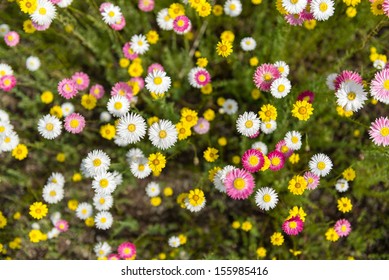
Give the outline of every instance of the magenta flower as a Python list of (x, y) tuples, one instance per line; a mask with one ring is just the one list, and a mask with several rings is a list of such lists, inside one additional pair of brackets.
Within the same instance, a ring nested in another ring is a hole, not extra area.
[(373, 97), (377, 100), (386, 104), (389, 104), (389, 69), (383, 69), (375, 74), (374, 78), (371, 82), (371, 87), (370, 92)]
[(369, 132), (370, 138), (372, 139), (373, 143), (379, 146), (381, 145), (385, 147), (389, 145), (389, 121), (388, 117), (381, 117), (377, 119), (372, 123), (371, 124)]
[(66, 99), (70, 99), (77, 95), (78, 91), (77, 89), (77, 85), (75, 81), (71, 79), (62, 79), (64, 80), (60, 81), (57, 88), (60, 95)]
[(282, 228), (285, 233), (289, 235), (297, 235), (303, 230), (304, 224), (304, 223), (299, 216), (293, 216), (293, 217), (287, 220), (283, 223)]
[(65, 129), (69, 132), (75, 134), (81, 133), (83, 130), (85, 126), (85, 118), (81, 115), (78, 113), (72, 113), (65, 118)]
[(311, 91), (307, 90), (302, 92), (298, 95), (297, 100), (301, 101), (305, 100), (310, 103), (312, 104), (314, 100), (314, 93)]
[(363, 85), (362, 77), (356, 72), (351, 71), (347, 70), (345, 70), (338, 74), (334, 81), (335, 91), (336, 91), (340, 88), (341, 84), (347, 81), (353, 81), (361, 85)]
[(118, 31), (122, 30), (125, 26), (126, 25), (126, 21), (123, 15), (122, 14), (121, 20), (114, 24), (110, 24), (110, 27), (115, 30)]
[(255, 185), (254, 178), (249, 172), (243, 169), (235, 169), (227, 173), (226, 177), (224, 181), (226, 188), (227, 195), (234, 199), (246, 199), (253, 193)]
[(138, 56), (139, 55), (135, 53), (131, 47), (131, 42), (126, 42), (123, 47), (122, 50), (124, 56), (128, 59), (132, 61), (133, 60), (137, 58)]
[(81, 72), (77, 72), (72, 76), (72, 80), (75, 82), (77, 90), (84, 90), (88, 88), (89, 86), (90, 81), (89, 76), (85, 73)]
[(192, 26), (190, 19), (186, 16), (185, 15), (181, 15), (176, 17), (173, 22), (173, 29), (177, 34), (181, 35), (186, 33), (191, 30)]
[(5, 42), (8, 46), (12, 47), (16, 46), (19, 42), (20, 41), (20, 37), (18, 33), (14, 31), (9, 31), (9, 32), (5, 34), (4, 38)]
[(102, 85), (98, 84), (96, 84), (92, 86), (91, 87), (89, 91), (89, 95), (90, 94), (96, 98), (96, 99), (100, 99), (104, 96), (105, 92), (105, 91)]
[(303, 176), (304, 178), (307, 182), (307, 189), (311, 190), (316, 189), (319, 184), (320, 180), (320, 177), (311, 172), (307, 171), (308, 172), (305, 172)]
[(111, 91), (111, 96), (118, 96), (116, 95), (124, 96), (130, 101), (132, 100), (133, 94), (132, 88), (126, 83), (124, 82), (119, 82), (115, 84)]
[(136, 254), (136, 248), (134, 244), (130, 242), (125, 242), (121, 244), (120, 244), (118, 248), (118, 253), (121, 258), (126, 259), (131, 259), (135, 258)]
[(263, 91), (269, 91), (272, 83), (273, 81), (281, 76), (279, 71), (277, 67), (271, 64), (263, 64), (259, 66), (258, 66), (254, 74), (253, 79), (256, 86), (258, 88)]
[(245, 170), (252, 173), (259, 171), (263, 166), (264, 164), (264, 158), (263, 154), (259, 150), (253, 149), (249, 149), (243, 154), (242, 159), (242, 163)]
[(285, 156), (283, 157), (288, 158), (293, 154), (294, 150), (291, 149), (287, 147), (286, 143), (284, 139), (281, 139), (276, 145), (276, 151), (282, 152), (281, 153)]
[(13, 75), (5, 75), (0, 78), (0, 89), (6, 92), (8, 92), (10, 91), (16, 86), (17, 82), (16, 77)]
[(33, 21), (32, 22), (32, 23), (34, 27), (37, 31), (43, 31), (47, 30), (50, 26), (50, 22), (49, 24), (41, 25)]
[(144, 88), (145, 84), (144, 79), (141, 77), (132, 77), (130, 80), (130, 82), (136, 82), (138, 85), (140, 90), (142, 90)]
[(56, 222), (55, 227), (61, 232), (66, 232), (69, 228), (69, 223), (65, 220), (60, 220)]
[(340, 219), (335, 223), (334, 228), (337, 233), (340, 237), (343, 237), (348, 236), (351, 231), (351, 225), (349, 221), (345, 219)]
[(109, 254), (107, 257), (108, 260), (120, 260), (120, 256), (117, 254)]
[(277, 171), (284, 167), (285, 162), (285, 158), (284, 154), (276, 150), (271, 152), (267, 155), (270, 161), (270, 167), (269, 165), (270, 170), (275, 171)]
[(155, 5), (155, 4), (154, 0), (139, 0), (138, 3), (138, 7), (141, 11), (145, 12), (149, 12), (153, 10)]

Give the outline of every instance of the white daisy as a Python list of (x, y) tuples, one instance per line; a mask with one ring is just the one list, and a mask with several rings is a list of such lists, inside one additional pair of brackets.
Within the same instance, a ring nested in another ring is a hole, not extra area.
[(40, 230), (40, 227), (39, 223), (35, 222), (33, 224), (32, 222), (31, 228), (33, 229)]
[(19, 139), (18, 134), (14, 131), (12, 130), (7, 133), (6, 133), (2, 136), (0, 136), (0, 152), (9, 152), (13, 150), (19, 143)]
[(336, 77), (339, 75), (336, 73), (332, 73), (328, 75), (326, 79), (326, 83), (327, 87), (331, 90), (335, 90), (335, 82), (334, 84)]
[(159, 70), (155, 70), (148, 74), (148, 75), (145, 80), (146, 84), (145, 86), (149, 91), (154, 93), (157, 94), (162, 94), (168, 91), (171, 85), (171, 78), (167, 76), (166, 77), (166, 72)]
[(0, 27), (0, 37), (4, 37), (6, 33), (7, 34), (10, 30), (10, 29), (9, 25), (5, 24), (1, 24)]
[(258, 189), (256, 193), (255, 198), (256, 203), (260, 209), (267, 211), (271, 209), (275, 208), (276, 205), (278, 201), (278, 195), (273, 188), (265, 187)]
[(256, 47), (256, 41), (251, 37), (246, 37), (242, 39), (240, 43), (241, 48), (245, 51), (251, 51), (255, 49)]
[(30, 71), (35, 71), (39, 69), (41, 64), (41, 63), (38, 57), (32, 56), (31, 56), (26, 59), (26, 68)]
[(57, 4), (58, 6), (62, 8), (65, 8), (69, 6), (73, 1), (74, 0), (62, 0), (58, 3)]
[(49, 204), (55, 204), (59, 202), (63, 199), (64, 195), (64, 188), (56, 184), (54, 184), (48, 183), (50, 184), (46, 184), (43, 189), (43, 199)]
[(146, 123), (144, 119), (139, 114), (133, 113), (128, 113), (120, 118), (117, 127), (117, 135), (125, 140), (128, 144), (132, 144), (138, 142), (145, 136), (146, 132)]
[(113, 221), (113, 218), (111, 213), (106, 211), (102, 211), (98, 213), (97, 213), (95, 217), (95, 225), (97, 229), (105, 230), (109, 229), (112, 225)]
[(116, 189), (117, 185), (115, 181), (114, 175), (110, 172), (99, 172), (94, 178), (92, 182), (92, 188), (96, 191), (94, 192), (103, 194), (107, 195), (110, 194)]
[(291, 85), (290, 81), (287, 78), (281, 77), (272, 82), (270, 90), (272, 95), (276, 98), (282, 98), (286, 96), (290, 91), (291, 89)]
[(244, 112), (244, 114), (239, 116), (236, 122), (236, 127), (238, 132), (243, 135), (247, 137), (249, 137), (254, 135), (259, 132), (261, 122), (258, 116), (253, 112)]
[(51, 140), (56, 138), (61, 134), (62, 130), (62, 122), (56, 117), (49, 114), (48, 114), (44, 116), (38, 121), (38, 131), (39, 133), (43, 138)]
[(60, 231), (55, 227), (54, 227), (48, 232), (47, 233), (47, 237), (48, 239), (52, 239), (58, 237), (60, 233)]
[(180, 242), (180, 238), (177, 236), (171, 236), (168, 241), (169, 246), (173, 248), (175, 248), (179, 247), (181, 243)]
[(178, 135), (177, 130), (174, 124), (169, 120), (159, 120), (159, 121), (155, 123), (150, 127), (148, 132), (149, 138), (153, 145), (158, 148), (164, 150), (169, 148), (173, 146), (177, 141), (177, 137)]
[(0, 122), (5, 122), (9, 123), (9, 116), (7, 112), (1, 109), (0, 110)]
[(85, 220), (91, 216), (93, 212), (92, 205), (88, 203), (84, 202), (83, 202), (79, 204), (76, 210), (76, 216), (80, 219)]
[(288, 65), (283, 61), (278, 61), (274, 63), (274, 66), (276, 66), (281, 75), (281, 77), (285, 77), (286, 78), (289, 74), (290, 69)]
[(308, 0), (282, 0), (282, 5), (288, 13), (293, 14), (298, 14), (302, 12), (306, 7), (308, 2)]
[(214, 177), (213, 183), (216, 189), (223, 193), (226, 193), (226, 187), (224, 183), (226, 176), (229, 172), (237, 168), (233, 167), (235, 166), (227, 165), (222, 169), (217, 172)]
[(110, 195), (103, 194), (99, 193), (96, 193), (93, 199), (93, 204), (98, 211), (106, 211), (108, 210), (112, 207), (113, 203), (113, 197)]
[(316, 20), (320, 21), (324, 21), (331, 17), (334, 13), (335, 8), (334, 7), (335, 3), (331, 0), (312, 0), (311, 4), (310, 5), (310, 10), (313, 14), (313, 16)]
[(116, 96), (112, 96), (107, 103), (107, 111), (115, 117), (121, 117), (128, 113), (130, 109), (130, 103), (128, 99), (125, 96), (117, 95)]
[(356, 112), (362, 108), (364, 103), (367, 99), (367, 92), (364, 91), (363, 86), (353, 81), (349, 80), (342, 83), (338, 90), (335, 94), (337, 98), (337, 104), (342, 107), (347, 111), (351, 111)]
[(94, 247), (94, 251), (96, 255), (97, 258), (103, 258), (108, 256), (112, 251), (112, 249), (110, 245), (106, 242), (98, 242)]
[(6, 75), (13, 75), (13, 70), (9, 65), (4, 63), (0, 63), (0, 78)]
[(53, 3), (47, 0), (38, 0), (38, 3), (37, 8), (34, 13), (31, 14), (31, 20), (40, 25), (50, 25), (56, 15), (56, 9)]
[(335, 185), (336, 190), (339, 192), (344, 192), (348, 190), (349, 186), (348, 181), (344, 179), (338, 179)]
[(226, 99), (222, 106), (223, 112), (227, 114), (227, 115), (231, 115), (235, 114), (238, 110), (238, 104), (235, 100), (231, 99)]
[(149, 47), (149, 44), (146, 38), (147, 37), (142, 34), (138, 35), (133, 35), (131, 39), (131, 47), (134, 52), (135, 53), (141, 55), (148, 51)]
[(296, 151), (300, 149), (302, 145), (301, 139), (302, 137), (300, 132), (296, 131), (288, 131), (285, 136), (284, 138), (286, 146), (290, 149)]
[(122, 15), (121, 11), (119, 7), (112, 4), (110, 5), (106, 5), (101, 14), (105, 23), (111, 25), (111, 24), (115, 24), (121, 20), (122, 16)]
[(164, 9), (160, 10), (157, 15), (157, 23), (160, 28), (164, 30), (171, 30), (173, 29), (173, 25), (174, 19), (169, 16), (167, 7), (166, 9), (165, 7)]
[(152, 171), (149, 166), (148, 163), (148, 159), (145, 157), (141, 157), (131, 163), (130, 166), (130, 170), (131, 172), (136, 178), (141, 179), (145, 178), (150, 175)]
[(260, 141), (256, 141), (258, 142), (253, 143), (251, 147), (253, 149), (255, 149), (261, 152), (263, 153), (261, 154), (267, 155), (268, 151), (268, 148), (266, 144)]
[(62, 174), (58, 172), (53, 172), (50, 176), (47, 181), (47, 184), (54, 184), (61, 187), (64, 187), (65, 182), (65, 178), (64, 178), (63, 174)]
[(75, 111), (74, 105), (73, 104), (69, 102), (66, 102), (62, 104), (61, 107), (63, 114), (64, 118), (65, 117), (71, 114)]
[(270, 122), (262, 122), (261, 125), (261, 131), (265, 134), (270, 134), (276, 130), (277, 126), (277, 125), (276, 121), (272, 120), (268, 121)]
[(84, 161), (84, 166), (87, 171), (87, 172), (93, 176), (99, 173), (107, 171), (109, 167), (111, 162), (110, 157), (106, 153), (101, 150), (93, 150), (88, 153), (88, 154)]
[(195, 206), (191, 204), (188, 198), (184, 200), (185, 205), (186, 209), (187, 209), (192, 212), (198, 212), (204, 208), (206, 204), (206, 199), (204, 198), (203, 202), (199, 205), (197, 205)]
[[(188, 80), (191, 86), (195, 88), (201, 88), (204, 86), (204, 82), (208, 79), (209, 72), (204, 68), (200, 67), (195, 67), (191, 69), (188, 74)], [(201, 81), (200, 83), (200, 79), (204, 79)]]
[(7, 121), (0, 121), (0, 138), (5, 136), (7, 134), (11, 132), (12, 130), (13, 132), (13, 126)]
[(105, 122), (105, 123), (109, 122), (112, 118), (110, 113), (106, 111), (104, 111), (100, 113), (100, 120), (101, 122)]
[(136, 162), (141, 159), (145, 157), (143, 151), (138, 148), (131, 148), (126, 154), (126, 159), (128, 164), (130, 165), (134, 162)]
[(231, 16), (231, 17), (235, 17), (240, 15), (242, 11), (242, 5), (240, 1), (238, 0), (227, 0), (224, 5), (224, 10), (225, 14)]
[(146, 190), (146, 192), (147, 196), (151, 197), (155, 197), (159, 195), (160, 193), (160, 187), (158, 183), (154, 182), (149, 182), (151, 183), (148, 183), (145, 190)]
[(321, 153), (314, 155), (309, 162), (309, 168), (311, 172), (318, 176), (322, 176), (323, 177), (327, 175), (331, 170), (333, 166), (331, 159), (326, 155)]

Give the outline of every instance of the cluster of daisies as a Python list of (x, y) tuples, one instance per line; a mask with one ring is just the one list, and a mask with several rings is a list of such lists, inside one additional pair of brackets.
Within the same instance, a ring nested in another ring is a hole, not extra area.
[(98, 260), (134, 260), (136, 257), (136, 245), (128, 241), (123, 242), (117, 247), (116, 252), (114, 252), (111, 246), (105, 241), (103, 242), (98, 242), (94, 247), (94, 252)]

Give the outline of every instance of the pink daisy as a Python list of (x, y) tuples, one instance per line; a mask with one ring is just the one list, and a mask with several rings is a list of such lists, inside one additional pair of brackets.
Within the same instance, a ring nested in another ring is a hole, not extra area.
[(351, 231), (351, 225), (349, 221), (345, 219), (340, 219), (335, 223), (334, 228), (337, 233), (340, 237), (343, 237), (348, 236)]
[(249, 172), (243, 169), (235, 169), (227, 173), (226, 177), (224, 181), (226, 188), (227, 195), (234, 199), (246, 199), (253, 193), (255, 185), (254, 178)]
[(8, 46), (12, 47), (16, 46), (19, 42), (20, 41), (20, 37), (18, 33), (14, 31), (9, 31), (9, 32), (5, 34), (4, 38), (5, 42)]
[(37, 31), (43, 31), (47, 30), (50, 26), (50, 24), (42, 25), (39, 24), (34, 22), (33, 20), (32, 23), (34, 27)]
[(388, 16), (389, 18), (389, 0), (384, 0), (383, 5), (383, 10), (387, 17)]
[(123, 15), (122, 15), (121, 19), (119, 20), (121, 21), (119, 21), (114, 24), (110, 24), (110, 27), (115, 30), (118, 31), (122, 30), (125, 26), (126, 25), (126, 21)]
[(337, 91), (340, 87), (343, 82), (348, 81), (353, 81), (361, 85), (363, 85), (362, 77), (356, 72), (351, 71), (347, 70), (344, 70), (336, 77), (334, 83), (335, 87), (335, 91)]
[(85, 126), (85, 118), (81, 115), (78, 113), (72, 113), (65, 118), (65, 129), (69, 132), (75, 134), (81, 133), (83, 130)]
[(192, 25), (190, 20), (187, 16), (183, 15), (176, 17), (173, 22), (173, 29), (177, 34), (181, 35), (186, 33), (191, 30)]
[(131, 259), (135, 258), (136, 254), (136, 248), (134, 244), (130, 242), (125, 242), (118, 246), (118, 252), (119, 256), (123, 259)]
[(108, 260), (120, 260), (120, 256), (117, 254), (109, 254), (107, 257)]
[(312, 104), (314, 100), (314, 93), (311, 91), (307, 90), (302, 92), (298, 95), (297, 100), (301, 101), (306, 100), (307, 102)]
[(98, 84), (96, 84), (92, 86), (91, 87), (89, 91), (89, 95), (90, 94), (96, 98), (96, 99), (100, 99), (104, 96), (105, 92), (105, 91), (102, 85)]
[(251, 135), (249, 135), (249, 138), (253, 139), (258, 137), (260, 134), (260, 130), (258, 130), (258, 131)]
[(127, 59), (132, 60), (136, 59), (138, 56), (139, 55), (135, 53), (131, 47), (131, 42), (126, 42), (123, 47), (122, 50), (123, 54)]
[(276, 150), (271, 152), (267, 155), (270, 162), (270, 167), (269, 165), (270, 170), (275, 171), (277, 171), (284, 167), (285, 162), (285, 158), (284, 154)]
[(6, 92), (8, 92), (12, 90), (16, 85), (17, 81), (15, 76), (13, 75), (5, 75), (0, 78), (0, 89), (1, 89)]
[(307, 182), (307, 189), (311, 190), (316, 189), (319, 184), (320, 180), (320, 177), (311, 172), (307, 171), (308, 172), (305, 172), (303, 176), (304, 178)]
[(209, 131), (210, 127), (210, 123), (204, 118), (199, 118), (197, 124), (193, 127), (194, 131), (198, 134), (205, 134)]
[(211, 80), (211, 78), (209, 73), (206, 69), (202, 68), (203, 69), (200, 69), (195, 73), (194, 78), (195, 82), (201, 87), (202, 87), (208, 84)]
[(301, 26), (305, 20), (304, 17), (303, 12), (299, 14), (288, 14), (284, 16), (285, 19), (290, 25), (295, 26)]
[(303, 229), (304, 224), (300, 217), (298, 216), (293, 216), (293, 217), (287, 220), (283, 223), (282, 228), (285, 233), (289, 235), (298, 235)]
[(78, 91), (77, 89), (77, 85), (75, 81), (71, 79), (62, 79), (64, 80), (60, 81), (57, 88), (60, 95), (66, 99), (70, 99), (77, 95)]
[(165, 72), (164, 67), (160, 64), (158, 63), (155, 63), (151, 64), (148, 68), (147, 72), (149, 73), (147, 74), (154, 72), (152, 71), (159, 70)]
[(371, 124), (369, 132), (370, 138), (372, 138), (373, 143), (377, 145), (388, 146), (389, 144), (389, 119), (386, 117), (381, 117), (377, 119), (372, 123)]
[(65, 232), (69, 229), (69, 225), (67, 221), (65, 220), (60, 220), (56, 222), (55, 227), (61, 232)]
[(88, 88), (89, 86), (90, 81), (89, 76), (85, 73), (81, 72), (77, 72), (72, 76), (72, 80), (76, 83), (76, 86), (77, 90), (84, 90)]
[(275, 149), (280, 152), (286, 157), (284, 158), (289, 158), (293, 153), (295, 151), (287, 147), (286, 143), (284, 139), (281, 139), (276, 145)]
[(262, 152), (259, 151), (255, 149), (249, 149), (243, 154), (242, 158), (242, 162), (244, 169), (252, 173), (259, 171), (263, 166), (264, 164), (264, 158)]
[(132, 88), (126, 83), (124, 82), (119, 82), (115, 84), (111, 91), (111, 96), (118, 96), (116, 95), (124, 96), (130, 101), (132, 100), (133, 94)]
[(313, 20), (314, 18), (313, 13), (310, 12), (305, 9), (300, 13), (300, 16), (304, 21), (309, 20)]
[(259, 66), (258, 66), (254, 74), (253, 79), (256, 86), (258, 88), (263, 91), (269, 91), (272, 83), (273, 81), (281, 76), (279, 71), (277, 67), (271, 64), (263, 64)]
[(373, 97), (373, 98), (386, 104), (389, 104), (389, 69), (383, 69), (375, 74), (374, 78), (371, 82), (371, 87), (370, 92)]
[(130, 79), (130, 82), (136, 82), (138, 85), (140, 90), (142, 90), (144, 88), (145, 84), (144, 79), (141, 77), (134, 77)]
[(154, 0), (139, 0), (138, 3), (138, 7), (141, 11), (145, 12), (149, 12), (153, 10), (155, 5), (155, 4)]
[(105, 9), (110, 7), (112, 4), (113, 3), (108, 2), (104, 2), (100, 5), (99, 10), (101, 13), (105, 11)]

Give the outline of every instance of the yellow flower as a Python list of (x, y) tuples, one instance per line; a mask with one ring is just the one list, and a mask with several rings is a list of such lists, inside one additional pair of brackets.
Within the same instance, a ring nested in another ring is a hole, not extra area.
[(295, 256), (297, 256), (301, 254), (303, 252), (298, 250), (289, 249), (289, 252), (293, 254)]
[(66, 158), (66, 155), (63, 153), (59, 153), (56, 155), (56, 159), (57, 161), (63, 163), (61, 162), (65, 162)]
[(357, 13), (357, 9), (353, 7), (349, 6), (351, 7), (349, 7), (346, 9), (346, 13), (347, 17), (351, 18), (355, 17)]
[(166, 258), (166, 254), (164, 253), (160, 253), (158, 256), (159, 259), (161, 260), (165, 260)]
[(316, 27), (317, 21), (314, 19), (310, 19), (312, 20), (308, 20), (304, 21), (304, 27), (308, 30), (312, 30)]
[(327, 240), (330, 241), (335, 242), (339, 239), (339, 235), (337, 233), (334, 228), (329, 228), (325, 234)]
[(241, 225), (239, 221), (233, 221), (232, 225), (231, 225), (233, 229), (238, 229), (242, 226)]
[(254, 100), (258, 100), (261, 96), (261, 93), (259, 89), (253, 89), (251, 92), (251, 96)]
[(132, 77), (139, 77), (141, 76), (143, 72), (143, 68), (142, 65), (134, 60), (132, 64), (129, 66), (128, 71), (129, 75)]
[(350, 199), (346, 197), (341, 197), (343, 198), (338, 199), (337, 203), (339, 204), (337, 206), (339, 211), (344, 213), (348, 212), (352, 210), (352, 204)]
[(289, 216), (285, 219), (287, 220), (293, 217), (298, 216), (299, 216), (302, 221), (305, 222), (305, 218), (307, 215), (303, 209), (302, 207), (294, 206), (293, 208), (289, 210)]
[(78, 201), (74, 199), (70, 200), (69, 200), (67, 205), (70, 210), (75, 211), (77, 209), (78, 205)]
[(176, 128), (178, 135), (178, 139), (181, 140), (187, 139), (191, 134), (191, 131), (190, 126), (182, 122), (180, 122), (176, 124)]
[(73, 182), (78, 182), (82, 180), (82, 177), (81, 173), (76, 172), (76, 173), (73, 174), (72, 179)]
[(295, 153), (294, 153), (289, 157), (289, 161), (293, 164), (295, 164), (299, 162), (300, 158), (299, 154)]
[(207, 1), (205, 0), (190, 0), (188, 1), (191, 7), (195, 9), (201, 4)]
[(74, 30), (74, 28), (72, 24), (67, 24), (65, 27), (65, 31), (68, 33), (72, 33)]
[(184, 6), (178, 3), (174, 3), (170, 5), (168, 9), (168, 14), (173, 20), (178, 16), (185, 15), (185, 10)]
[(60, 117), (61, 119), (63, 115), (62, 108), (60, 106), (56, 105), (54, 106), (50, 109), (50, 114), (60, 119)]
[(32, 243), (37, 243), (41, 241), (42, 241), (43, 234), (40, 230), (34, 229), (29, 232), (29, 238)]
[(220, 96), (217, 100), (217, 104), (220, 106), (224, 106), (223, 105), (225, 102), (225, 98), (221, 97)]
[(295, 195), (302, 195), (306, 189), (307, 187), (307, 182), (304, 177), (303, 177), (299, 175), (295, 175), (289, 182), (288, 187), (289, 191)]
[(383, 4), (384, 0), (375, 0), (375, 1), (371, 3), (371, 12), (374, 13), (372, 14), (377, 16), (380, 15), (384, 15), (383, 6)]
[(207, 121), (211, 121), (214, 120), (215, 116), (215, 111), (211, 109), (207, 109), (203, 114), (203, 116)]
[(220, 5), (214, 5), (213, 9), (212, 11), (215, 16), (221, 16), (223, 13), (223, 7)]
[(353, 115), (353, 111), (349, 110), (351, 111), (348, 111), (344, 110), (344, 108), (340, 106), (337, 106), (336, 108), (338, 115), (346, 117), (349, 117)]
[(261, 258), (265, 258), (266, 256), (267, 250), (263, 247), (259, 247), (256, 251), (258, 257)]
[(166, 166), (166, 159), (164, 155), (158, 152), (156, 153), (150, 154), (148, 158), (149, 162), (148, 162), (150, 169), (154, 172), (160, 173), (165, 166)]
[(90, 110), (94, 109), (96, 106), (97, 100), (93, 95), (89, 94), (84, 94), (81, 99), (81, 104), (85, 109)]
[(217, 172), (221, 170), (221, 168), (216, 166), (217, 167), (214, 167), (208, 171), (208, 178), (212, 183)]
[(355, 179), (356, 175), (355, 170), (352, 168), (350, 167), (345, 170), (344, 170), (342, 174), (344, 179), (348, 181), (353, 181)]
[(176, 200), (178, 204), (179, 204), (181, 208), (186, 208), (185, 203), (184, 203), (187, 197), (188, 197), (188, 193), (182, 193), (178, 195)]
[(254, 5), (258, 5), (262, 3), (262, 0), (251, 0), (251, 1)]
[(4, 228), (7, 224), (7, 220), (6, 217), (3, 216), (2, 212), (0, 212), (0, 229)]
[(259, 63), (259, 61), (257, 57), (255, 56), (253, 57), (251, 57), (249, 61), (250, 66), (254, 67), (258, 65)]
[(100, 127), (100, 135), (104, 138), (110, 140), (111, 140), (115, 137), (116, 133), (116, 127), (110, 124), (107, 124)]
[(19, 220), (21, 217), (21, 213), (19, 212), (15, 212), (13, 216), (14, 221), (15, 220)]
[(205, 200), (204, 192), (201, 190), (196, 188), (196, 189), (190, 191), (187, 198), (188, 198), (188, 202), (193, 206), (198, 206), (203, 204)]
[(26, 158), (28, 154), (28, 150), (26, 145), (22, 144), (18, 144), (12, 151), (12, 155), (15, 159), (22, 160)]
[(300, 120), (305, 121), (306, 121), (309, 119), (313, 112), (314, 108), (313, 108), (311, 103), (310, 103), (305, 100), (301, 101), (299, 100), (293, 105), (292, 114), (292, 115)]
[(158, 122), (159, 120), (159, 118), (155, 116), (148, 118), (147, 122), (150, 127), (151, 125)]
[(233, 50), (232, 51), (232, 46), (231, 42), (222, 40), (221, 42), (218, 42), (216, 49), (218, 55), (223, 57), (227, 57), (231, 54)]
[(218, 150), (214, 148), (210, 147), (209, 146), (205, 152), (204, 150), (204, 155), (203, 153), (204, 159), (208, 162), (213, 162), (219, 157), (218, 152)]
[(162, 201), (161, 197), (158, 196), (150, 198), (150, 204), (155, 207), (158, 207), (162, 202)]
[(242, 230), (247, 232), (251, 230), (252, 229), (252, 225), (251, 222), (247, 221), (246, 221), (242, 223), (241, 228)]
[(45, 91), (41, 94), (40, 99), (41, 97), (41, 102), (45, 104), (48, 104), (52, 102), (54, 98), (54, 96), (52, 92), (48, 91)]
[(38, 6), (38, 1), (36, 0), (22, 0), (20, 1), (19, 2), (20, 10), (25, 13), (31, 14), (34, 13)]
[(85, 225), (89, 227), (93, 227), (95, 223), (95, 222), (93, 217), (88, 217), (85, 221)]
[(195, 54), (194, 54), (196, 58), (202, 57), (201, 56), (201, 52), (199, 51), (195, 51)]
[(264, 159), (264, 166), (259, 170), (261, 171), (265, 171), (270, 167), (271, 163), (269, 158), (265, 155), (263, 155)]
[(240, 162), (240, 156), (236, 155), (232, 157), (232, 162), (236, 165), (238, 165)]
[(187, 236), (183, 234), (179, 234), (179, 236), (178, 236), (180, 240), (180, 245), (182, 245), (186, 244), (187, 240)]
[(200, 89), (202, 93), (202, 94), (207, 95), (212, 93), (213, 91), (212, 85), (213, 84), (209, 83), (207, 84)]
[(159, 38), (159, 34), (154, 30), (150, 30), (146, 35), (147, 41), (151, 44), (156, 44), (158, 42)]
[(226, 146), (227, 144), (227, 139), (224, 137), (220, 137), (218, 140), (218, 144), (221, 146)]
[(169, 197), (173, 195), (173, 189), (170, 187), (165, 187), (163, 191), (164, 196)]
[(260, 119), (264, 122), (268, 122), (271, 120), (276, 120), (277, 118), (277, 111), (276, 107), (270, 104), (267, 104), (262, 106), (260, 111), (258, 112)]
[(182, 122), (182, 123), (190, 128), (196, 125), (198, 121), (198, 116), (197, 112), (188, 108), (185, 108), (181, 109), (181, 115), (180, 122)]
[(281, 246), (284, 242), (284, 238), (282, 234), (283, 233), (277, 232), (276, 232), (271, 236), (270, 241), (271, 239), (271, 244), (275, 246)]
[(231, 31), (227, 30), (223, 32), (222, 33), (220, 37), (220, 38), (222, 41), (226, 41), (232, 43), (234, 41), (235, 37), (234, 33)]
[(348, 6), (353, 6), (353, 7), (357, 5), (362, 1), (360, 0), (343, 0), (344, 3)]
[(30, 20), (25, 20), (23, 23), (23, 29), (26, 33), (31, 34), (35, 32), (36, 30), (36, 29), (32, 23), (32, 21)]
[(120, 58), (119, 63), (120, 67), (123, 68), (127, 68), (129, 66), (130, 62), (130, 60), (126, 58)]
[(276, 9), (281, 13), (279, 14), (286, 15), (288, 13), (283, 6), (282, 1), (283, 0), (276, 0)]
[(34, 202), (29, 208), (30, 212), (28, 213), (35, 219), (41, 219), (47, 215), (48, 211), (47, 205), (41, 202)]
[(197, 59), (196, 65), (200, 67), (205, 68), (208, 64), (208, 59), (204, 57), (201, 57)]
[(198, 13), (200, 17), (208, 17), (206, 16), (210, 15), (212, 9), (211, 5), (207, 2), (203, 1), (205, 2), (199, 4), (196, 9), (196, 10)]

